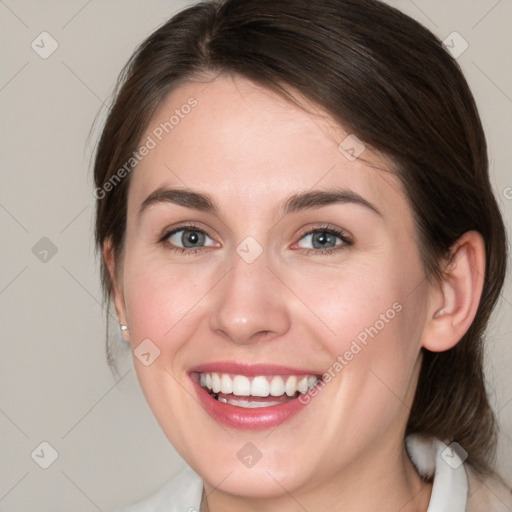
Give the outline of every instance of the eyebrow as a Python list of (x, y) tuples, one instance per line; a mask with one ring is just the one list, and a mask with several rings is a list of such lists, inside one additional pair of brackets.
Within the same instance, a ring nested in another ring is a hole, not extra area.
[[(356, 204), (364, 207), (382, 217), (380, 210), (371, 203), (355, 192), (347, 189), (332, 188), (327, 190), (317, 190), (300, 192), (292, 195), (285, 201), (281, 209), (283, 215), (298, 211), (309, 210), (335, 204)], [(219, 215), (219, 209), (212, 197), (208, 194), (185, 189), (160, 187), (147, 196), (140, 207), (138, 215), (141, 216), (146, 209), (153, 205), (161, 203), (170, 203), (185, 207)]]

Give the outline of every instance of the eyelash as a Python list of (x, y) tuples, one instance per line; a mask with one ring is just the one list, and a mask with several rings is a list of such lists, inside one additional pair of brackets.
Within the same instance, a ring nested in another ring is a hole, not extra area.
[[(312, 252), (317, 255), (329, 255), (352, 245), (353, 245), (352, 239), (344, 232), (338, 229), (326, 225), (324, 226), (319, 226), (304, 232), (299, 237), (299, 241), (303, 239), (306, 235), (317, 233), (326, 233), (337, 237), (341, 239), (342, 243), (334, 247), (325, 249), (301, 249), (308, 254)], [(193, 231), (201, 233), (211, 238), (206, 231), (193, 224), (181, 226), (165, 232), (162, 237), (158, 239), (158, 243), (164, 244), (168, 250), (181, 254), (194, 255), (207, 247), (187, 248), (181, 248), (170, 245), (167, 241), (169, 237), (178, 232), (183, 231)]]

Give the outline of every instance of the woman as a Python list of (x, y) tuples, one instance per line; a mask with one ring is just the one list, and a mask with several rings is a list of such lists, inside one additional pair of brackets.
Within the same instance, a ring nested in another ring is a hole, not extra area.
[(203, 2), (177, 14), (142, 43), (123, 73), (97, 149), (95, 168), (97, 207), (96, 240), (101, 253), (106, 301), (113, 299), (124, 339), (130, 344), (141, 389), (166, 436), (190, 466), (155, 494), (126, 511), (292, 511), (299, 510), (416, 511), (511, 510), (510, 491), (492, 469), (497, 430), (483, 383), (482, 335), (505, 278), (506, 246), (503, 222), (489, 183), (485, 138), (474, 101), (458, 66), (430, 32), (398, 11), (374, 0), (228, 0)]

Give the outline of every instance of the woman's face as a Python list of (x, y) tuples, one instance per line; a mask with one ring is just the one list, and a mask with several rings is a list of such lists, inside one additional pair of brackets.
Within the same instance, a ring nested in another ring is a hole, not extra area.
[(240, 77), (220, 76), (209, 84), (191, 82), (177, 87), (158, 108), (141, 143), (147, 148), (130, 178), (125, 253), (115, 302), (127, 325), (137, 373), (144, 393), (160, 425), (176, 449), (207, 482), (225, 492), (247, 496), (271, 496), (302, 491), (345, 473), (371, 468), (378, 474), (402, 453), (403, 434), (415, 388), (429, 290), (422, 268), (412, 213), (398, 180), (389, 170), (390, 164), (361, 144), (326, 115), (306, 112), (270, 91)]

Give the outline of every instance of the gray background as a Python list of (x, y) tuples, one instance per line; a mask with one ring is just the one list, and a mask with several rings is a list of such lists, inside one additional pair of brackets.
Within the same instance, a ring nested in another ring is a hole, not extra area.
[[(139, 389), (131, 359), (126, 355), (121, 361), (119, 378), (111, 375), (104, 354), (104, 320), (92, 229), (94, 203), (90, 159), (104, 115), (102, 106), (108, 99), (119, 71), (138, 43), (186, 3), (174, 0), (126, 1), (37, 1), (0, 0), (1, 75), (0, 80), (2, 183), (0, 194), (0, 221), (2, 232), (2, 265), (0, 271), (0, 299), (3, 353), (0, 362), (0, 430), (1, 436), (0, 511), (105, 511), (139, 498), (164, 482), (183, 467), (183, 461), (177, 456), (157, 424)], [(402, 0), (389, 2), (424, 24), (442, 39), (457, 31), (470, 46), (458, 58), (476, 98), (489, 140), (492, 180), (510, 232), (512, 226), (511, 121), (512, 107), (511, 34), (512, 6), (511, 0), (455, 1)], [(496, 391), (491, 397), (501, 425), (499, 453), (501, 472), (512, 482), (512, 294), (509, 279), (489, 332), (487, 376)], [(58, 44), (56, 51), (45, 59), (31, 47), (32, 41), (40, 53), (52, 48), (45, 30)], [(46, 469), (40, 467), (51, 463), (54, 449), (59, 457)], [(456, 49), (462, 49), (461, 42), (453, 40)]]

